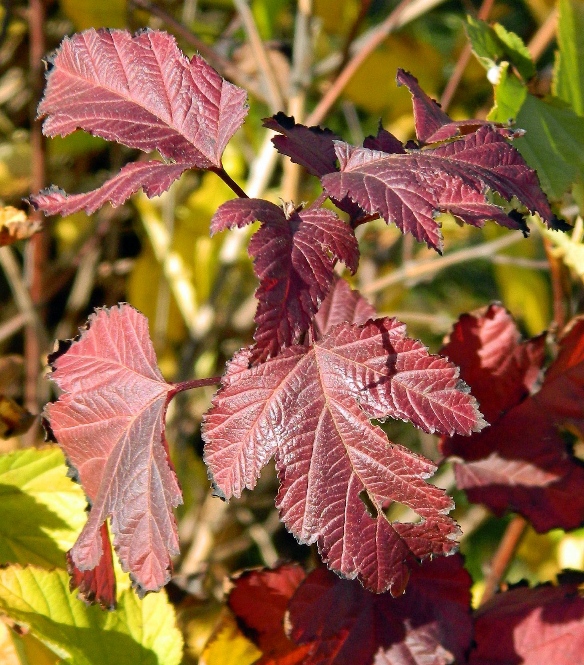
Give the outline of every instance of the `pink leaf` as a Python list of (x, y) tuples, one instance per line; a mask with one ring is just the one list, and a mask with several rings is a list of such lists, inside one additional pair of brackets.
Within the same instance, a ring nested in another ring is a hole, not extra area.
[(498, 515), (510, 510), (517, 511), (529, 519), (537, 531), (544, 532), (554, 528), (573, 529), (584, 523), (584, 467), (573, 457), (562, 434), (562, 429), (571, 428), (584, 432), (584, 320), (576, 319), (570, 331), (560, 342), (558, 356), (548, 369), (540, 389), (531, 394), (544, 359), (544, 336), (522, 342), (514, 322), (501, 306), (492, 305), (486, 312), (463, 316), (456, 325), (444, 352), (461, 367), (461, 376), (468, 383), (491, 422), (491, 427), (468, 438), (454, 437), (442, 441), (442, 452), (462, 459), (455, 466), (457, 485), (466, 491), (471, 501), (484, 503)]
[(212, 233), (228, 228), (241, 227), (258, 220), (263, 224), (249, 243), (249, 253), (254, 259), (254, 269), (261, 283), (256, 293), (258, 307), (255, 318), (257, 326), (255, 336), (257, 348), (253, 355), (254, 360), (276, 355), (281, 348), (300, 342), (312, 323), (313, 317), (329, 290), (333, 280), (334, 259), (342, 260), (354, 273), (358, 262), (358, 245), (352, 229), (332, 212), (321, 208), (302, 210), (289, 209), (286, 213), (276, 205), (259, 199), (235, 199), (227, 202), (218, 209), (211, 222)]
[[(91, 29), (64, 40), (52, 61), (46, 91), (38, 110), (39, 116), (46, 116), (42, 129), (47, 136), (67, 135), (80, 128), (100, 137), (148, 152), (156, 150), (166, 159), (188, 168), (221, 168), (221, 157), (227, 143), (241, 125), (246, 113), (246, 92), (225, 81), (198, 54), (189, 60), (179, 49), (174, 38), (166, 33), (148, 30), (132, 35), (126, 31)], [(161, 166), (157, 170), (132, 171), (133, 183), (118, 191), (118, 203), (123, 200), (123, 190), (129, 195), (140, 187), (138, 175), (145, 177), (145, 185), (154, 195), (166, 189), (182, 172), (180, 168), (166, 169)], [(84, 202), (78, 209), (92, 205)], [(161, 183), (155, 185), (156, 175)], [(42, 198), (35, 203), (41, 207)]]
[(520, 665), (573, 665), (581, 662), (584, 651), (584, 601), (577, 586), (580, 579), (572, 582), (560, 580), (560, 586), (542, 585), (532, 589), (526, 587), (514, 589), (497, 595), (477, 611), (475, 621), (475, 648), (470, 652), (469, 665), (493, 665), (497, 664)]
[(375, 308), (357, 291), (352, 290), (343, 279), (336, 278), (332, 288), (316, 314), (315, 321), (320, 336), (324, 335), (335, 325), (346, 322), (359, 325), (376, 316)]
[(171, 184), (187, 169), (191, 167), (187, 164), (167, 164), (156, 161), (129, 163), (122, 168), (119, 174), (110, 179), (99, 188), (85, 194), (69, 195), (57, 188), (53, 187), (43, 190), (37, 195), (31, 196), (29, 200), (35, 207), (50, 215), (56, 214), (67, 215), (84, 209), (87, 214), (91, 214), (109, 201), (114, 206), (122, 205), (133, 193), (142, 188), (149, 198), (159, 195), (168, 189)]
[(388, 222), (394, 222), (402, 232), (410, 232), (419, 240), (440, 251), (442, 247), (442, 238), (436, 218), (438, 213), (448, 212), (470, 225), (481, 226), (488, 220), (493, 220), (507, 228), (527, 230), (520, 214), (508, 214), (500, 207), (489, 201), (488, 192), (495, 192), (510, 202), (514, 196), (532, 212), (536, 212), (550, 227), (555, 221), (546, 199), (540, 188), (535, 172), (528, 168), (521, 156), (497, 130), (485, 125), (473, 133), (451, 142), (422, 150), (410, 149), (404, 154), (389, 154), (385, 152), (352, 147), (338, 142), (336, 148), (341, 165), (341, 172), (323, 176), (322, 182), (328, 194), (336, 198), (348, 196), (369, 214), (378, 214)]
[(49, 359), (53, 369), (51, 377), (64, 392), (57, 402), (45, 407), (52, 431), (75, 470), (91, 504), (89, 518), (70, 554), (72, 564), (81, 572), (93, 570), (103, 558), (102, 524), (110, 516), (115, 548), (125, 571), (130, 572), (140, 592), (157, 590), (170, 579), (171, 555), (178, 554), (178, 538), (172, 509), (183, 500), (169, 456), (164, 433), (164, 418), (168, 402), (176, 390), (165, 382), (156, 364), (156, 357), (149, 338), (146, 318), (130, 306), (123, 304), (110, 310), (100, 309), (90, 317), (87, 328), (78, 339), (63, 345)]
[[(204, 422), (205, 456), (217, 493), (228, 499), (254, 487), (261, 469), (274, 454), (281, 482), (277, 503), (283, 521), (301, 543), (317, 542), (322, 556), (331, 568), (348, 577), (359, 577), (367, 588), (379, 592), (390, 588), (395, 595), (401, 593), (407, 582), (409, 561), (454, 550), (457, 525), (445, 515), (452, 507), (452, 500), (441, 490), (424, 482), (436, 469), (431, 462), (398, 445), (389, 443), (381, 428), (371, 425), (369, 418), (397, 418), (409, 420), (426, 431), (458, 432), (465, 435), (484, 426), (475, 402), (458, 379), (458, 368), (437, 356), (431, 356), (420, 342), (407, 338), (403, 324), (391, 319), (381, 319), (358, 326), (341, 323), (310, 348), (293, 346), (266, 362), (248, 369), (250, 350), (240, 353), (230, 366)], [(418, 523), (389, 522), (384, 511), (391, 502), (404, 503), (422, 520)]]

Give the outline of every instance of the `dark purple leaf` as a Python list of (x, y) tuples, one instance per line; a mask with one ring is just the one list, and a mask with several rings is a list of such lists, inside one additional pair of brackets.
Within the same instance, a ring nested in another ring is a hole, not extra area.
[(380, 123), (376, 137), (370, 136), (366, 137), (363, 143), (363, 147), (371, 150), (375, 150), (393, 154), (405, 154), (405, 149), (401, 142), (392, 134), (383, 128)]
[(526, 229), (523, 220), (507, 213), (499, 206), (489, 201), (489, 192), (495, 192), (508, 201), (515, 197), (532, 212), (536, 212), (549, 226), (554, 219), (546, 199), (539, 186), (535, 172), (528, 168), (520, 154), (493, 128), (485, 126), (456, 141), (423, 150), (410, 150), (405, 154), (391, 154), (337, 143), (336, 148), (342, 171), (323, 176), (322, 181), (327, 193), (336, 198), (348, 196), (370, 214), (378, 214), (388, 222), (394, 222), (402, 232), (410, 232), (419, 240), (438, 250), (442, 249), (442, 238), (436, 216), (442, 212), (448, 212), (470, 225), (481, 226), (489, 219), (512, 229)]
[[(358, 326), (341, 323), (310, 348), (293, 346), (266, 362), (248, 369), (250, 350), (240, 353), (230, 365), (204, 422), (205, 458), (217, 493), (227, 499), (240, 496), (244, 488), (253, 488), (263, 466), (275, 455), (281, 484), (277, 502), (283, 522), (302, 544), (317, 542), (323, 559), (332, 569), (348, 577), (358, 577), (366, 587), (379, 593), (389, 588), (398, 595), (406, 586), (410, 561), (454, 550), (457, 525), (447, 516), (453, 501), (441, 490), (424, 482), (436, 469), (431, 462), (398, 445), (389, 443), (381, 428), (371, 425), (370, 418), (395, 418), (409, 420), (426, 431), (458, 432), (465, 435), (484, 426), (475, 402), (459, 379), (457, 368), (440, 357), (430, 355), (422, 344), (405, 336), (405, 327), (394, 319), (381, 319)], [(419, 522), (389, 522), (383, 511), (393, 502), (404, 504), (420, 518)]]
[(172, 509), (183, 500), (168, 453), (164, 432), (164, 418), (168, 402), (176, 390), (165, 382), (157, 366), (154, 350), (149, 338), (147, 319), (129, 305), (123, 304), (115, 308), (99, 310), (89, 318), (88, 326), (77, 339), (64, 345), (49, 358), (53, 370), (51, 377), (63, 391), (58, 401), (45, 407), (51, 429), (74, 469), (91, 503), (89, 518), (70, 553), (71, 564), (80, 572), (92, 571), (104, 562), (103, 523), (110, 516), (114, 544), (124, 570), (130, 572), (140, 592), (157, 590), (169, 580), (172, 566), (170, 557), (178, 553), (178, 537)]
[(215, 233), (227, 228), (242, 227), (259, 219), (262, 225), (249, 244), (249, 253), (254, 259), (254, 269), (261, 283), (256, 293), (258, 304), (255, 320), (258, 327), (254, 335), (257, 345), (253, 361), (276, 355), (281, 348), (300, 342), (311, 325), (315, 313), (327, 294), (333, 281), (334, 258), (343, 261), (353, 273), (358, 265), (358, 245), (352, 229), (332, 212), (321, 208), (302, 210), (288, 209), (286, 213), (276, 205), (259, 199), (234, 199), (223, 204), (216, 212), (211, 222), (211, 232)]
[[(221, 168), (221, 157), (227, 143), (241, 125), (247, 111), (244, 91), (225, 81), (198, 54), (189, 60), (179, 49), (174, 38), (166, 33), (148, 30), (132, 35), (126, 31), (91, 29), (65, 39), (52, 59), (45, 94), (38, 108), (39, 117), (46, 116), (42, 129), (47, 136), (65, 136), (80, 128), (100, 137), (148, 152), (156, 150), (167, 160), (177, 164), (146, 167), (125, 174), (123, 186), (113, 180), (106, 187), (118, 187), (116, 197), (112, 198), (103, 192), (96, 198), (76, 198), (75, 210), (94, 207), (100, 199), (121, 202), (141, 186), (139, 176), (145, 177), (144, 187), (152, 195), (160, 193), (187, 168)], [(54, 195), (48, 202), (53, 213), (59, 207)], [(44, 200), (42, 194), (32, 200), (40, 209)], [(59, 210), (72, 210), (64, 197)]]

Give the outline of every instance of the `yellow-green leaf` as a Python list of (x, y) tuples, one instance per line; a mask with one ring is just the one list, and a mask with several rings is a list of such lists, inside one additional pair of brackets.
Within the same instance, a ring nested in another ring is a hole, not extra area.
[(200, 665), (252, 665), (261, 657), (262, 653), (254, 644), (243, 635), (232, 615), (226, 613), (222, 619), (219, 627), (206, 646), (199, 661)]
[(0, 456), (0, 564), (13, 563), (34, 564), (46, 567), (65, 567), (65, 552), (71, 548), (86, 519), (86, 500), (82, 489), (67, 477), (67, 469), (62, 452), (56, 446), (43, 449), (27, 449)]
[(182, 655), (182, 636), (176, 627), (174, 611), (164, 593), (151, 594), (140, 600), (132, 590), (123, 591), (119, 597), (118, 610), (108, 613), (95, 606), (87, 606), (68, 590), (68, 573), (59, 570), (49, 571), (34, 567), (11, 566), (0, 571), (0, 611), (19, 624), (25, 626), (33, 635), (72, 665), (179, 665)]

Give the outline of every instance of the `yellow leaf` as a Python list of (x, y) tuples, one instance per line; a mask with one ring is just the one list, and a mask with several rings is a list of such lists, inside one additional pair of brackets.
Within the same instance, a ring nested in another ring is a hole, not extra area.
[(10, 245), (19, 240), (27, 239), (36, 233), (40, 231), (42, 227), (40, 222), (29, 219), (25, 212), (10, 206), (0, 208), (0, 246)]
[(126, 26), (126, 4), (125, 0), (61, 0), (60, 4), (65, 14), (73, 23), (76, 30), (81, 31), (92, 27), (95, 28), (105, 27), (114, 28), (122, 28)]
[(225, 613), (214, 635), (210, 640), (204, 650), (199, 661), (200, 665), (252, 665), (261, 657), (262, 653), (252, 642), (245, 637), (238, 627), (236, 622), (231, 614)]

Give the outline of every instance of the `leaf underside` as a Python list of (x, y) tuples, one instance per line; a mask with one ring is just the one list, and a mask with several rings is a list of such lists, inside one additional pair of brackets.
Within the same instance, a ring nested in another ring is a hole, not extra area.
[(584, 466), (569, 451), (563, 432), (574, 428), (579, 432), (584, 432), (584, 320), (576, 319), (567, 335), (560, 341), (558, 357), (547, 369), (541, 388), (531, 394), (543, 364), (545, 335), (522, 343), (515, 322), (500, 305), (492, 305), (484, 312), (463, 316), (456, 325), (443, 352), (461, 368), (461, 375), (470, 387), (492, 427), (465, 439), (458, 436), (442, 440), (442, 452), (462, 459), (455, 466), (457, 486), (466, 491), (471, 501), (485, 504), (498, 515), (510, 510), (523, 514), (539, 533), (554, 528), (573, 529), (584, 523)]
[(52, 378), (63, 391), (58, 401), (46, 407), (46, 414), (52, 431), (74, 469), (91, 503), (89, 518), (70, 554), (70, 562), (81, 574), (96, 569), (94, 581), (85, 580), (84, 584), (94, 593), (112, 573), (104, 559), (104, 546), (109, 540), (104, 534), (104, 522), (110, 516), (114, 544), (124, 570), (130, 573), (139, 592), (158, 590), (170, 579), (171, 556), (178, 553), (178, 537), (172, 509), (183, 501), (164, 436), (164, 416), (174, 388), (165, 382), (157, 367), (146, 318), (126, 303), (108, 310), (100, 309), (89, 318), (88, 327), (78, 338), (51, 356)]
[[(447, 516), (453, 501), (442, 491), (424, 481), (435, 472), (434, 464), (398, 445), (390, 443), (381, 429), (371, 424), (370, 418), (396, 418), (409, 421), (426, 431), (469, 433), (484, 426), (475, 402), (458, 379), (458, 370), (442, 358), (429, 355), (422, 343), (405, 337), (405, 327), (394, 319), (379, 319), (360, 326), (340, 323), (310, 347), (291, 346), (275, 358), (249, 369), (250, 349), (237, 354), (230, 365), (204, 422), (205, 458), (217, 494), (227, 499), (240, 496), (244, 488), (252, 489), (262, 468), (274, 454), (280, 480), (277, 504), (283, 522), (301, 543), (317, 543), (324, 561), (343, 576), (360, 579), (366, 587), (378, 593), (390, 589), (396, 596), (402, 592), (408, 580), (408, 566), (413, 560), (451, 552), (456, 546), (457, 525)], [(389, 522), (383, 511), (394, 501), (407, 505), (420, 519), (417, 523)]]
[(51, 60), (46, 91), (38, 109), (39, 118), (45, 116), (43, 131), (47, 136), (65, 136), (78, 129), (147, 153), (157, 150), (166, 162), (132, 163), (94, 192), (70, 197), (55, 188), (43, 191), (30, 199), (32, 204), (50, 214), (68, 214), (81, 210), (92, 212), (108, 201), (117, 206), (142, 187), (150, 197), (162, 193), (188, 168), (220, 169), (222, 154), (228, 141), (241, 125), (247, 112), (245, 91), (227, 82), (197, 54), (189, 60), (179, 49), (174, 38), (166, 33), (148, 30), (132, 35), (126, 31), (91, 29), (64, 40)]

